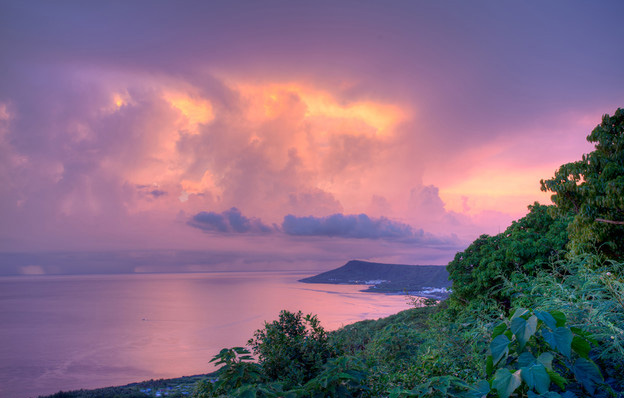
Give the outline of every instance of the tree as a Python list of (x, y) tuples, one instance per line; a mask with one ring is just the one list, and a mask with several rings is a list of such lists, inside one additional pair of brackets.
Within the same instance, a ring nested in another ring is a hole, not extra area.
[(552, 200), (560, 213), (574, 212), (575, 216), (569, 227), (570, 249), (572, 254), (595, 251), (608, 258), (620, 260), (624, 259), (624, 109), (618, 108), (612, 116), (604, 115), (601, 124), (597, 126), (587, 138), (589, 142), (596, 143), (594, 152), (582, 156), (582, 160), (562, 165), (551, 179), (541, 181), (541, 190), (553, 192)]
[(505, 281), (518, 282), (524, 281), (526, 276), (535, 276), (540, 270), (551, 266), (552, 261), (563, 257), (568, 239), (566, 229), (570, 221), (570, 216), (551, 215), (551, 206), (541, 205), (537, 202), (528, 207), (530, 212), (518, 221), (514, 221), (504, 232), (495, 236), (482, 235), (465, 250), (456, 254), (455, 258), (447, 266), (450, 278), (453, 282), (451, 299), (464, 305), (475, 299), (493, 299), (508, 309), (511, 304), (511, 297), (502, 289)]
[(279, 319), (270, 323), (266, 322), (264, 329), (255, 330), (254, 337), (247, 342), (253, 349), (254, 354), (258, 355), (259, 362), (263, 369), (264, 373), (269, 379), (283, 381), (288, 388), (302, 385), (316, 376), (330, 357), (332, 352), (329, 345), (327, 335), (316, 316), (309, 314), (304, 317), (301, 311), (294, 313), (284, 310), (279, 314)]

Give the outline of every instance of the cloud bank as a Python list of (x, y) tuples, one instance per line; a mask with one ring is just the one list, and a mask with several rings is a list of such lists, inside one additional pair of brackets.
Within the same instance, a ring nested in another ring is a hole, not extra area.
[(390, 220), (384, 217), (378, 218), (371, 218), (365, 214), (353, 215), (334, 214), (326, 217), (298, 217), (291, 215), (285, 216), (282, 226), (283, 233), (295, 236), (319, 236), (377, 240), (377, 239), (397, 241), (412, 244), (416, 243), (423, 244), (441, 244), (458, 243), (456, 238), (441, 239), (425, 233), (422, 229), (414, 230), (410, 225)]
[(189, 225), (207, 231), (211, 231), (223, 233), (268, 233), (272, 231), (272, 228), (262, 223), (259, 219), (244, 217), (237, 208), (232, 208), (221, 213), (211, 212), (201, 212), (197, 214), (189, 221)]
[(409, 225), (383, 217), (377, 218), (372, 218), (365, 214), (352, 215), (336, 214), (324, 217), (307, 216), (299, 217), (290, 214), (285, 216), (280, 226), (275, 225), (271, 227), (265, 224), (259, 219), (246, 217), (235, 207), (220, 213), (212, 212), (200, 212), (193, 216), (187, 223), (191, 226), (209, 232), (228, 234), (234, 233), (241, 234), (259, 234), (280, 233), (288, 236), (303, 237), (317, 237), (353, 239), (385, 240), (413, 245), (414, 247), (431, 245), (458, 247), (461, 243), (457, 236), (440, 237), (426, 232), (421, 229), (414, 229)]

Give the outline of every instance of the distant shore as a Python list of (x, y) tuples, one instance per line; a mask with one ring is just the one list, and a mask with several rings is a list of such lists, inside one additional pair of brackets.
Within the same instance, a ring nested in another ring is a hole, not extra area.
[(351, 260), (341, 267), (310, 277), (302, 279), (299, 282), (310, 283), (343, 284), (368, 286), (361, 291), (390, 294), (398, 294), (405, 293), (416, 296), (441, 300), (447, 298), (451, 284), (445, 267), (434, 265), (412, 265), (376, 263), (357, 260)]

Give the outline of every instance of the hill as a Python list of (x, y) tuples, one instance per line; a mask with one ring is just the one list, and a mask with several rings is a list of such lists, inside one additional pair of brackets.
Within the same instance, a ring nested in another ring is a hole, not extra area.
[(407, 291), (411, 294), (428, 298), (443, 299), (448, 296), (448, 289), (451, 285), (445, 266), (425, 265), (411, 265), (378, 263), (355, 260), (351, 260), (341, 267), (307, 278), (301, 279), (300, 282), (311, 283), (346, 284), (367, 285), (366, 291), (385, 293), (395, 293)]

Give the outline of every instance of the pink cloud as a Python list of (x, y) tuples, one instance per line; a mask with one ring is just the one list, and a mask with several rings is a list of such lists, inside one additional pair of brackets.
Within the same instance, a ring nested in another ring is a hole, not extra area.
[[(162, 4), (147, 10), (139, 3), (61, 5), (17, 3), (3, 6), (2, 31), (4, 40), (0, 98), (0, 215), (5, 222), (0, 232), (1, 249), (171, 247), (263, 251), (279, 249), (288, 255), (317, 253), (319, 258), (361, 251), (368, 258), (418, 258), (404, 246), (384, 241), (374, 247), (344, 239), (336, 241), (317, 236), (226, 237), (189, 227), (187, 220), (202, 212), (221, 216), (234, 206), (247, 217), (271, 225), (281, 223), (285, 215), (323, 219), (334, 214), (363, 214), (437, 236), (457, 235), (465, 243), (485, 231), (492, 233), (525, 212), (527, 204), (548, 199), (539, 190), (538, 179), (549, 177), (556, 167), (592, 149), (583, 140), (604, 112), (612, 112), (622, 101), (621, 53), (612, 51), (613, 37), (618, 37), (617, 11), (605, 16), (602, 5), (569, 6), (562, 15), (557, 4), (545, 5), (537, 14), (523, 6), (440, 6), (416, 2), (392, 8), (370, 2), (354, 8), (346, 2), (323, 7), (293, 3), (276, 8), (256, 5), (197, 4), (198, 10)], [(448, 258), (448, 252), (428, 252), (428, 258)], [(561, 17), (554, 20), (535, 17), (555, 13)]]

